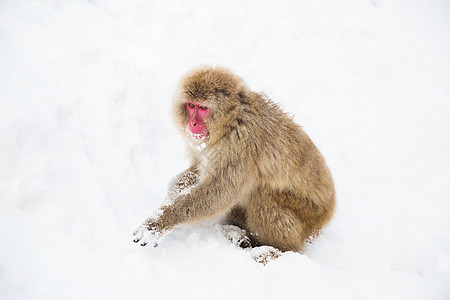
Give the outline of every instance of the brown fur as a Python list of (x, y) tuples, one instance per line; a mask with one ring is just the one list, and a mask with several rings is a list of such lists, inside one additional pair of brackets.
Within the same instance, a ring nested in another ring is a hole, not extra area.
[[(180, 194), (171, 205), (162, 207), (163, 212), (155, 223), (163, 230), (169, 230), (179, 224), (193, 222), (224, 214), (228, 223), (243, 228), (249, 233), (254, 245), (270, 245), (284, 251), (302, 251), (307, 238), (315, 234), (329, 222), (333, 215), (335, 204), (335, 193), (332, 178), (323, 158), (315, 146), (303, 130), (275, 104), (263, 96), (248, 89), (243, 80), (226, 69), (214, 67), (201, 67), (190, 72), (182, 78), (174, 96), (173, 107), (176, 122), (183, 131), (188, 121), (188, 116), (185, 106), (186, 101), (193, 101), (209, 106), (211, 111), (204, 121), (209, 133), (205, 141), (206, 147), (201, 152), (191, 147), (192, 165), (187, 171), (196, 173), (196, 178), (189, 193)], [(193, 143), (192, 139), (186, 135), (189, 143)]]

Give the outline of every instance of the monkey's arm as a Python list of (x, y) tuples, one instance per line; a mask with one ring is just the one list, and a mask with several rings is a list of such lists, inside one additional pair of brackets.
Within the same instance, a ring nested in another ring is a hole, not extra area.
[(231, 184), (225, 185), (221, 184), (224, 180), (220, 178), (213, 178), (211, 181), (200, 184), (198, 187), (194, 187), (189, 193), (181, 195), (170, 205), (162, 207), (162, 213), (158, 219), (164, 230), (170, 230), (175, 226), (181, 224), (194, 222), (213, 217), (222, 213), (236, 204), (239, 198), (238, 192), (239, 188), (237, 185), (232, 186)]
[(152, 243), (157, 247), (157, 242), (161, 235), (169, 231), (175, 226), (181, 224), (194, 222), (213, 217), (225, 212), (236, 204), (239, 198), (239, 194), (243, 189), (245, 181), (250, 179), (243, 176), (247, 167), (244, 159), (240, 159), (236, 161), (226, 160), (223, 166), (218, 168), (214, 174), (209, 174), (208, 178), (197, 186), (193, 187), (189, 193), (179, 195), (172, 204), (161, 207), (156, 217), (147, 219), (135, 233), (136, 239), (133, 241), (140, 242), (144, 246), (148, 243)]

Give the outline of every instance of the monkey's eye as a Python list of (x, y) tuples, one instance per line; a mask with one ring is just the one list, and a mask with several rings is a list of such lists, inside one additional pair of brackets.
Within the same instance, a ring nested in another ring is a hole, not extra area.
[(191, 103), (188, 103), (188, 106), (191, 108), (195, 108), (195, 105)]
[(207, 110), (208, 108), (204, 106), (199, 106), (199, 109), (203, 110)]

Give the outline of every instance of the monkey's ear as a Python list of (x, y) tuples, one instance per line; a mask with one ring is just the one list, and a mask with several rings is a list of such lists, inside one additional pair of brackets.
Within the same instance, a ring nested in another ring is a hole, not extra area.
[(187, 108), (186, 110), (185, 102), (180, 99), (176, 101), (174, 101), (172, 108), (172, 114), (173, 118), (178, 125), (178, 126), (182, 127), (186, 126), (188, 118)]
[(248, 97), (247, 93), (245, 89), (240, 89), (236, 95), (238, 101), (242, 104), (249, 104), (248, 99)]
[(181, 102), (178, 104), (178, 108), (180, 116), (188, 117), (188, 113), (185, 102)]

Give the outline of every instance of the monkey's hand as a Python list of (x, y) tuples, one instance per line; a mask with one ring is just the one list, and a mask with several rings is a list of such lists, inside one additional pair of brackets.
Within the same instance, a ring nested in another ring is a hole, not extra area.
[(168, 193), (169, 199), (174, 200), (181, 194), (184, 194), (189, 193), (190, 189), (198, 182), (198, 174), (194, 171), (194, 167), (191, 167), (191, 168), (176, 176), (169, 184)]
[(160, 239), (164, 232), (162, 228), (161, 224), (159, 224), (158, 220), (154, 218), (149, 218), (132, 234), (136, 237), (132, 242), (138, 243), (142, 246), (146, 246), (148, 244), (153, 244), (153, 247), (157, 247)]

